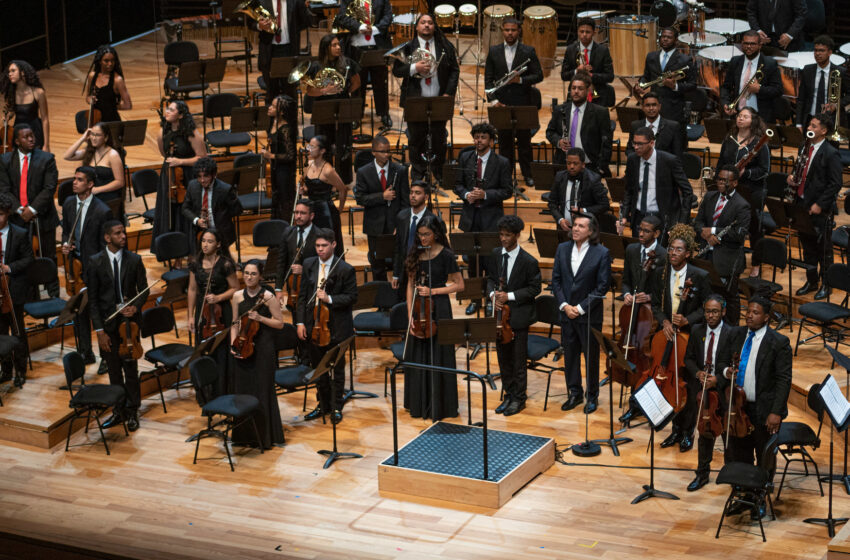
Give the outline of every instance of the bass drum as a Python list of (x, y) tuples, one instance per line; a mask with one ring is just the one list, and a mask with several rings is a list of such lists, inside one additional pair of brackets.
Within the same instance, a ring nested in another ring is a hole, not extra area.
[(586, 18), (594, 20), (596, 27), (593, 40), (598, 43), (602, 43), (607, 42), (608, 38), (607, 28), (605, 24), (606, 12), (600, 11), (585, 11), (577, 14), (577, 18), (578, 20)]
[(503, 42), (503, 36), (501, 28), (501, 24), (505, 17), (515, 16), (515, 12), (513, 8), (507, 5), (501, 4), (493, 4), (483, 9), (482, 22), (482, 41), (481, 64), (483, 65), (490, 48), (492, 46)]
[[(784, 95), (794, 99), (798, 97), (798, 91), (800, 76), (804, 67), (810, 64), (815, 64), (814, 51), (803, 51), (789, 53), (787, 58), (775, 57), (780, 68), (781, 78)], [(832, 54), (830, 58), (830, 62), (835, 65), (841, 66), (845, 62), (843, 57), (837, 54)]]
[(693, 32), (683, 34), (679, 36), (680, 50), (686, 54), (694, 55), (702, 49), (712, 47), (726, 45), (726, 37), (722, 35), (713, 33), (707, 33)]
[(724, 80), (728, 64), (733, 56), (741, 55), (742, 53), (738, 48), (733, 45), (724, 45), (704, 48), (699, 51), (695, 57), (695, 61), (699, 76), (700, 84), (709, 89), (719, 98), (719, 90)]
[(532, 6), (524, 10), (523, 43), (534, 47), (542, 68), (544, 77), (548, 77), (555, 65), (554, 58), (557, 45), (557, 29), (558, 23), (556, 10), (548, 6)]
[(658, 18), (654, 16), (623, 15), (608, 18), (609, 48), (613, 60), (615, 75), (626, 77), (635, 77), (643, 75), (646, 56), (657, 49), (657, 34)]
[(686, 19), (687, 13), (684, 3), (680, 0), (655, 0), (650, 7), (650, 15), (654, 16), (658, 18), (658, 24), (660, 28), (673, 26), (678, 21)]

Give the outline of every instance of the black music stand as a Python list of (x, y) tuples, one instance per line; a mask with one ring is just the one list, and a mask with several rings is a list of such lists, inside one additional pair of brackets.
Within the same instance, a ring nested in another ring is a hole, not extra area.
[(475, 270), (477, 271), (479, 267), (480, 258), (490, 256), (494, 249), (501, 246), (498, 232), (461, 232), (450, 234), (450, 238), (452, 249), (455, 254), (465, 255), (475, 259)]
[(540, 191), (551, 191), (555, 176), (558, 172), (566, 169), (566, 165), (537, 162), (531, 162), (531, 172), (534, 179), (534, 189)]
[(558, 229), (554, 229), (534, 228), (534, 234), (536, 238), (536, 243), (540, 257), (545, 258), (554, 259), (559, 244), (572, 240), (570, 232)]
[(512, 185), (514, 200), (514, 214), (517, 216), (518, 198), (522, 197), (527, 202), (530, 198), (520, 191), (518, 186), (516, 166), (519, 148), (516, 138), (516, 130), (533, 130), (539, 128), (538, 111), (535, 106), (488, 106), (488, 117), (491, 124), (498, 130), (511, 130), (514, 140), (512, 158), (514, 162), (512, 169)]
[(254, 139), (254, 149), (255, 153), (259, 154), (258, 143), (258, 134), (260, 130), (267, 131), (269, 126), (270, 120), (268, 113), (268, 108), (264, 106), (250, 106), (248, 107), (240, 107), (232, 109), (231, 114), (230, 129), (232, 133), (246, 132), (253, 133)]
[(650, 483), (643, 486), (644, 491), (630, 502), (635, 504), (652, 497), (657, 497), (675, 500), (680, 499), (673, 494), (655, 489), (654, 484), (654, 433), (664, 428), (673, 416), (674, 410), (664, 398), (654, 380), (650, 377), (634, 391), (634, 398), (638, 406), (647, 418), (650, 426), (650, 438), (649, 442), (650, 452)]
[(109, 128), (116, 145), (115, 149), (130, 147), (144, 144), (146, 137), (146, 130), (148, 122), (145, 118), (140, 120), (124, 121), (113, 121), (102, 123), (102, 126)]
[[(359, 62), (361, 69), (376, 67), (386, 67), (387, 63), (384, 56), (388, 49), (377, 49), (375, 50), (361, 50)], [(370, 143), (374, 137), (374, 108), (375, 104), (374, 85), (373, 83), (372, 96), (372, 110), (370, 113), (370, 135), (360, 134), (354, 136), (354, 143)], [(366, 84), (361, 82), (361, 95), (365, 110), (365, 92)], [(379, 131), (379, 135), (384, 133)]]
[[(470, 344), (485, 344), (489, 349), (489, 343), (496, 341), (496, 322), (494, 317), (482, 318), (446, 319), (439, 321), (437, 333), (437, 344), (442, 345), (454, 345), (460, 340), (464, 340), (467, 346), (466, 357), (466, 370), (470, 370), (470, 355), (469, 348)], [(468, 415), (468, 424), (473, 425), (471, 418), (471, 382), (470, 377), (466, 375), (467, 387)], [(493, 390), (497, 390), (493, 378), (489, 373), (489, 351), (486, 359), (488, 372), (485, 377)], [(483, 415), (487, 413), (485, 408)]]
[[(834, 361), (842, 368), (846, 370), (845, 397), (850, 401), (850, 358), (831, 347), (825, 346), (832, 356)], [(847, 468), (848, 460), (848, 431), (844, 430), (843, 474), (832, 475), (832, 480), (839, 481), (843, 483), (845, 487), (845, 491), (850, 495), (850, 475)], [(821, 477), (821, 481), (825, 480), (830, 477)]]
[[(315, 125), (333, 125), (335, 129), (335, 142), (338, 144), (346, 140), (339, 137), (339, 128), (341, 123), (361, 122), (361, 98), (351, 98), (349, 99), (341, 99), (319, 100), (314, 101), (311, 117), (311, 123)], [(353, 157), (353, 146), (335, 146), (334, 163), (337, 169), (341, 168), (343, 161), (337, 161), (337, 153), (340, 160), (345, 159), (344, 152), (349, 151), (349, 157)]]
[[(357, 286), (357, 299), (352, 308), (353, 311), (373, 308), (379, 286), (367, 283), (362, 285)], [(355, 344), (350, 344), (348, 349), (349, 353), (349, 387), (346, 391), (342, 401), (346, 402), (351, 399), (358, 398), (377, 398), (376, 394), (370, 392), (354, 390), (354, 362)]]
[[(591, 331), (608, 359), (609, 366), (608, 377), (611, 378), (611, 371), (610, 367), (615, 364), (621, 367), (625, 371), (635, 373), (635, 366), (627, 361), (620, 348), (608, 337), (595, 328)], [(627, 443), (632, 442), (633, 438), (623, 437), (616, 437), (614, 430), (613, 397), (613, 382), (608, 383), (609, 389), (609, 437), (605, 439), (592, 440), (592, 443), (610, 446), (615, 457), (620, 455), (618, 446)]]
[[(334, 384), (330, 377), (338, 360), (347, 352), (354, 338), (353, 335), (328, 351), (337, 353), (329, 360), (327, 368), (321, 370), (315, 369), (310, 379), (306, 384), (314, 383), (323, 375), (329, 375), (329, 380), (331, 393), (330, 398), (333, 406), (335, 399)], [(317, 453), (328, 457), (324, 464), (323, 469), (329, 468), (337, 459), (354, 458), (362, 458), (362, 455), (350, 452), (339, 452), (337, 446), (337, 432), (336, 427), (337, 423), (334, 419), (332, 414), (331, 420), (333, 439), (333, 450), (319, 450)]]
[[(287, 57), (276, 57), (271, 59), (269, 74), (269, 80), (281, 80), (283, 83), (283, 87), (279, 89), (294, 99), (300, 101), (298, 94), (298, 87), (297, 83), (290, 83), (288, 79), (293, 70), (300, 64), (305, 61), (310, 62), (315, 60), (309, 56), (291, 56)], [(304, 120), (303, 103), (299, 102), (295, 104), (291, 113), (286, 115), (287, 120), (294, 126), (296, 124), (299, 108), (301, 116), (301, 127), (304, 128)], [(272, 84), (266, 84), (266, 88), (270, 88)]]
[[(473, 277), (464, 279), (464, 289), (456, 294), (456, 297), (459, 302), (466, 300), (475, 301), (480, 301), (486, 298), (486, 293), (487, 277)], [(476, 343), (469, 349), (471, 352), (471, 359), (475, 359), (481, 349), (481, 345)], [(487, 364), (488, 380), (495, 391), (495, 384), (489, 377), (489, 344), (486, 349), (487, 357)], [(481, 314), (481, 306), (479, 306), (475, 316), (480, 318)]]
[[(373, 236), (374, 240), (373, 247), (375, 248), (374, 253), (374, 260), (392, 261), (394, 257), (396, 245), (396, 234), (383, 234), (381, 235)], [(373, 280), (386, 280), (386, 277), (382, 278), (375, 278), (373, 269)], [(392, 271), (392, 265), (390, 264), (388, 270)]]
[[(435, 97), (410, 97), (406, 99), (403, 115), (403, 120), (409, 123), (414, 122), (420, 123), (424, 122), (428, 124), (427, 134), (426, 153), (418, 155), (427, 162), (427, 182), (434, 186), (432, 164), (436, 156), (433, 152), (433, 142), (431, 134), (431, 127), (432, 121), (451, 121), (454, 111), (454, 96), (439, 96)], [(442, 196), (448, 195), (435, 187), (435, 193)], [(453, 134), (449, 144), (453, 145)]]
[(206, 127), (205, 104), (207, 95), (206, 90), (208, 85), (218, 83), (223, 80), (225, 73), (227, 59), (216, 58), (214, 59), (205, 59), (196, 61), (186, 62), (180, 65), (178, 74), (180, 86), (200, 86), (201, 90), (203, 129), (204, 138), (206, 138)]

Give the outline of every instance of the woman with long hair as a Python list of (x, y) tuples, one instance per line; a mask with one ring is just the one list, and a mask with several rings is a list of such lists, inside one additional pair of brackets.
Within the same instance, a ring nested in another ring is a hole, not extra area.
[[(313, 137), (307, 145), (308, 157), (308, 163), (303, 175), (299, 193), (313, 201), (315, 215), (313, 223), (316, 227), (331, 229), (335, 232), (336, 242), (336, 254), (341, 255), (344, 250), (342, 229), (340, 216), (344, 211), (348, 188), (327, 159), (328, 140), (323, 136), (319, 135)], [(338, 192), (339, 206), (335, 206), (332, 201), (333, 191)]]
[(268, 115), (270, 119), (268, 134), (268, 146), (262, 150), (261, 154), (264, 159), (271, 162), (271, 175), (265, 179), (272, 183), (272, 198), (271, 219), (281, 219), (291, 222), (296, 195), (295, 181), (296, 175), (296, 167), (295, 136), (297, 132), (297, 127), (291, 126), (286, 117), (293, 100), (288, 96), (279, 94), (268, 107)]
[(93, 103), (93, 107), (101, 112), (101, 122), (121, 121), (118, 110), (132, 110), (132, 102), (127, 89), (117, 51), (110, 45), (106, 44), (98, 47), (83, 87), (83, 91), (87, 103)]
[[(405, 261), (405, 267), (408, 278), (406, 298), (409, 316), (413, 313), (416, 300), (423, 304), (431, 302), (432, 316), (424, 319), (438, 321), (452, 318), (450, 295), (463, 290), (464, 282), (458, 266), (456, 257), (450, 247), (441, 223), (434, 215), (426, 215), (417, 226), (417, 237)], [(457, 416), (458, 408), (457, 377), (452, 374), (405, 368), (404, 395), (404, 405), (412, 417), (439, 419)], [(404, 357), (405, 361), (452, 368), (456, 367), (454, 345), (437, 345), (435, 332), (431, 337), (416, 336), (412, 331), (407, 334)]]
[(0, 78), (0, 88), (5, 104), (5, 112), (15, 114), (15, 124), (29, 124), (33, 131), (36, 142), (35, 147), (50, 152), (49, 135), (48, 104), (44, 88), (36, 71), (30, 64), (22, 60), (12, 60), (8, 65)]
[(111, 129), (99, 123), (90, 128), (72, 145), (67, 149), (63, 157), (67, 161), (81, 161), (83, 166), (90, 166), (94, 168), (96, 176), (93, 194), (112, 209), (114, 217), (118, 219), (123, 214), (122, 207), (125, 182), (124, 165), (121, 155), (116, 149), (111, 133)]

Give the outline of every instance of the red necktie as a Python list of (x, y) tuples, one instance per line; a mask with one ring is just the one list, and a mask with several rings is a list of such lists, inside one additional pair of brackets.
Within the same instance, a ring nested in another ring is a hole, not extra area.
[(24, 155), (23, 163), (21, 171), (20, 182), (19, 198), (21, 203), (21, 206), (26, 207), (28, 204), (27, 190), (28, 178), (28, 155)]
[(276, 4), (277, 12), (276, 18), (277, 28), (278, 29), (275, 35), (275, 41), (278, 42), (281, 40), (281, 20), (282, 4), (282, 0), (277, 0)]
[(384, 191), (386, 190), (387, 186), (387, 181), (384, 169), (381, 169), (380, 174), (380, 179), (383, 192)]
[(721, 195), (719, 202), (714, 212), (713, 217), (713, 224), (715, 227), (726, 203), (726, 199), (725, 195)]
[[(589, 65), (589, 58), (588, 49), (584, 47), (584, 55), (585, 65)], [(589, 102), (592, 102), (593, 98), (593, 88), (591, 87), (588, 92), (588, 98), (587, 98)]]
[[(365, 22), (364, 22), (366, 25), (371, 27), (371, 20), (369, 16), (371, 12), (370, 7), (370, 2), (366, 1), (365, 3), (364, 1), (364, 8), (367, 15), (367, 18)], [(372, 33), (369, 33), (365, 35), (365, 40), (370, 41), (372, 37)]]
[[(431, 77), (426, 77), (425, 80), (426, 85), (431, 85), (432, 81)], [(426, 41), (425, 45), (425, 49), (428, 50), (429, 50), (429, 41)]]
[(803, 198), (805, 183), (808, 170), (811, 163), (811, 157), (813, 152), (814, 146), (810, 146), (809, 148), (807, 160), (806, 165), (803, 172), (800, 183), (797, 189), (797, 195), (801, 198)]
[(714, 336), (713, 330), (710, 334), (710, 336), (706, 354), (705, 363), (709, 363), (713, 362), (713, 358)]
[[(208, 218), (209, 204), (209, 193), (210, 189), (206, 188), (204, 190), (204, 194), (202, 199), (201, 218), (205, 220), (209, 219)], [(211, 227), (209, 223), (207, 223), (207, 227)]]

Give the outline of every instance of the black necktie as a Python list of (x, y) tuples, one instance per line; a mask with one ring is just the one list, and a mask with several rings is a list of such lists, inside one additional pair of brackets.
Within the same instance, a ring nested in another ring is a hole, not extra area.
[(643, 182), (641, 190), (641, 195), (640, 210), (642, 214), (646, 214), (647, 208), (648, 191), (649, 173), (649, 163), (650, 162), (646, 161), (644, 167), (643, 178)]
[(303, 248), (303, 241), (304, 241), (303, 237), (304, 229), (303, 227), (299, 227), (298, 239), (297, 244), (298, 248)]
[(80, 201), (77, 208), (76, 225), (74, 233), (75, 241), (75, 253), (79, 255), (80, 240), (81, 236), (83, 222), (82, 215), (83, 207), (84, 203)]
[(416, 234), (416, 230), (417, 216), (414, 215), (412, 218), (411, 223), (408, 234), (407, 247), (408, 253), (413, 246)]
[(123, 302), (123, 298), (121, 293), (120, 282), (120, 274), (118, 262), (118, 258), (113, 258), (113, 285), (116, 297), (116, 302)]
[(508, 266), (510, 257), (508, 253), (504, 253), (503, 256), (502, 275), (504, 279), (506, 285), (508, 278)]
[(825, 70), (821, 69), (818, 69), (819, 77), (817, 88), (816, 105), (816, 111), (820, 112), (825, 101), (825, 91), (826, 87), (825, 80)]
[(641, 265), (645, 264), (647, 256), (646, 252), (646, 248), (645, 247), (641, 249)]

